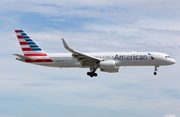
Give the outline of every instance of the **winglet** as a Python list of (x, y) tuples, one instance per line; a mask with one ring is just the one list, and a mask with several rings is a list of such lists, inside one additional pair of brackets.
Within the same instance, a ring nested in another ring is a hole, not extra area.
[(67, 44), (63, 38), (62, 37), (63, 44), (66, 49), (70, 49), (69, 48)]
[(102, 61), (102, 59), (98, 58), (95, 57), (90, 55), (79, 52), (70, 48), (67, 44), (63, 38), (62, 37), (62, 41), (65, 48), (72, 53), (75, 54), (82, 56), (87, 57), (91, 59), (95, 60), (99, 62), (100, 61)]
[(66, 49), (71, 52), (74, 53), (74, 50), (70, 48), (69, 47), (63, 38), (62, 37), (63, 44)]

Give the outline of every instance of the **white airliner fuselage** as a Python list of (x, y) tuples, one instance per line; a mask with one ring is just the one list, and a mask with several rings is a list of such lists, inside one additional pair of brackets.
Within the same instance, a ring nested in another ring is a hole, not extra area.
[(157, 67), (162, 66), (175, 64), (175, 60), (173, 59), (168, 55), (163, 53), (157, 52), (114, 52), (94, 53), (84, 53), (71, 49), (66, 43), (64, 39), (62, 39), (64, 47), (69, 51), (72, 53), (46, 53), (31, 39), (27, 35), (24, 31), (20, 30), (15, 30), (16, 33), (20, 44), (24, 54), (25, 55), (13, 54), (18, 57), (16, 59), (21, 61), (38, 65), (46, 66), (51, 67), (67, 68), (71, 67), (86, 68), (90, 68), (90, 72), (87, 72), (87, 76), (88, 75), (92, 77), (97, 75), (98, 74), (94, 72), (99, 68), (101, 71), (105, 72), (109, 72), (111, 73), (118, 72), (120, 67), (123, 66), (155, 66), (154, 75), (156, 75)]
[[(151, 59), (151, 57), (147, 56), (147, 52), (109, 52), (105, 53), (86, 53), (84, 54), (88, 54), (97, 58), (100, 58), (104, 60), (105, 61), (114, 61), (117, 67), (124, 66), (161, 66), (170, 65), (175, 63), (175, 60), (169, 57), (169, 55), (163, 53), (155, 52), (150, 52), (154, 58), (154, 60)], [(41, 62), (32, 63), (35, 64), (44, 66), (55, 67), (90, 67), (88, 66), (82, 66), (80, 62), (75, 58), (73, 57), (71, 53), (52, 53), (48, 54), (47, 52), (47, 56), (52, 60), (53, 60), (53, 63), (46, 63), (48, 62), (43, 63), (43, 62), (45, 58), (41, 57), (34, 57), (34, 58), (43, 60)]]

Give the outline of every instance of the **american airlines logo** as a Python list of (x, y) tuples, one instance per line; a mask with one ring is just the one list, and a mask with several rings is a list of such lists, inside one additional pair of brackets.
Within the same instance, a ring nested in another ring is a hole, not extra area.
[(149, 52), (147, 57), (147, 55), (134, 55), (136, 54), (130, 55), (120, 55), (116, 54), (114, 58), (114, 60), (147, 60), (148, 59), (148, 55), (153, 61), (155, 59)]
[(152, 60), (156, 60), (155, 59), (151, 54), (152, 53), (148, 53), (148, 54)]

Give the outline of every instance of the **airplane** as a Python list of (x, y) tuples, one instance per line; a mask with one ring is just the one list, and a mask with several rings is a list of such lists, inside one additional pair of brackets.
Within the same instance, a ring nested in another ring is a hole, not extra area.
[(16, 60), (18, 60), (22, 62), (29, 63), (37, 65), (52, 67), (65, 68), (72, 68), (70, 67), (79, 68), (88, 68), (91, 70), (86, 74), (91, 77), (95, 77), (98, 75), (95, 71), (99, 68), (101, 72), (105, 72), (114, 73), (119, 72), (120, 67), (125, 66), (154, 66), (154, 75), (157, 75), (157, 71), (159, 66), (163, 66), (175, 64), (177, 62), (167, 54), (158, 52), (108, 52), (88, 53), (80, 52), (69, 47), (63, 38), (62, 39), (63, 44), (65, 49), (66, 49), (71, 53), (47, 53), (40, 48), (23, 30), (15, 30), (18, 40), (24, 55), (16, 54), (12, 54), (17, 57)]

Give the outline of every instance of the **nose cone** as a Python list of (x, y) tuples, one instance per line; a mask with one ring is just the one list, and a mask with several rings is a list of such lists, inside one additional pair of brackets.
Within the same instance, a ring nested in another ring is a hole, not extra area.
[(171, 64), (175, 64), (177, 62), (173, 59), (171, 59)]

